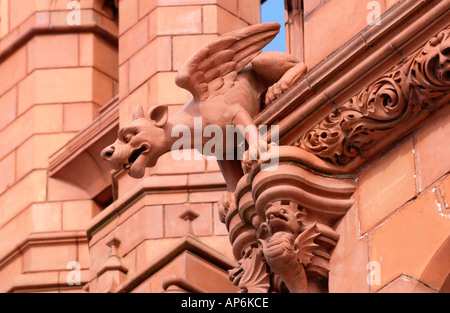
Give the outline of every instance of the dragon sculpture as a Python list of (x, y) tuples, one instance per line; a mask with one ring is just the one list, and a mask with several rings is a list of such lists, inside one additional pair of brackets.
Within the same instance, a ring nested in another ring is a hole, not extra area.
[[(276, 23), (265, 23), (251, 26), (226, 34), (209, 43), (194, 54), (181, 68), (176, 77), (176, 84), (192, 94), (181, 110), (169, 117), (167, 105), (159, 105), (152, 107), (146, 116), (143, 108), (138, 105), (134, 112), (132, 124), (120, 129), (116, 142), (104, 149), (100, 155), (116, 170), (125, 170), (134, 178), (144, 177), (146, 168), (155, 166), (159, 157), (170, 151), (179, 138), (173, 136), (175, 128), (181, 125), (188, 128), (192, 137), (198, 127), (195, 121), (201, 118), (202, 130), (211, 125), (219, 126), (224, 134), (228, 125), (232, 125), (239, 129), (252, 129), (257, 132), (254, 117), (264, 108), (270, 105), (304, 76), (307, 70), (306, 66), (288, 54), (279, 52), (260, 52), (279, 33), (280, 25)], [(312, 253), (317, 246), (314, 241), (320, 234), (315, 224), (305, 223), (305, 214), (296, 203), (288, 204), (277, 202), (268, 207), (262, 228), (266, 229), (267, 236), (260, 239), (258, 246), (248, 247), (245, 258), (241, 259), (239, 267), (229, 272), (233, 284), (239, 285), (241, 292), (264, 292), (286, 289), (291, 292), (308, 292), (305, 267), (311, 263)], [(234, 194), (238, 181), (243, 177), (247, 160), (232, 159), (228, 158), (218, 159), (218, 163), (227, 184), (230, 205), (236, 205)], [(242, 134), (249, 149), (244, 153), (248, 158), (250, 147), (254, 144), (260, 145), (259, 137), (252, 143), (249, 134)], [(225, 156), (235, 155), (237, 147), (224, 144), (225, 149), (218, 152)], [(202, 147), (206, 145), (209, 138), (202, 137)], [(200, 149), (195, 145), (183, 148)], [(280, 288), (271, 289), (271, 285), (278, 285)]]
[(321, 234), (315, 223), (305, 222), (307, 214), (296, 202), (289, 202), (277, 201), (269, 205), (265, 213), (265, 222), (261, 224), (258, 246), (246, 246), (245, 254), (238, 263), (238, 267), (229, 271), (230, 280), (236, 285), (241, 293), (248, 293), (285, 292), (286, 287), (289, 293), (307, 293), (311, 291), (308, 285), (308, 279), (305, 268), (312, 263), (313, 253), (318, 246), (314, 241)]
[[(272, 41), (279, 32), (280, 27), (279, 23), (265, 23), (251, 26), (220, 36), (196, 52), (181, 68), (176, 77), (176, 85), (189, 91), (192, 95), (180, 111), (169, 117), (167, 104), (152, 107), (146, 117), (142, 107), (138, 106), (135, 110), (132, 123), (119, 131), (116, 142), (103, 150), (101, 154), (102, 158), (109, 162), (112, 168), (118, 170), (126, 169), (132, 178), (140, 178), (144, 176), (146, 167), (154, 167), (160, 156), (170, 151), (173, 145), (179, 139), (171, 136), (176, 125), (185, 125), (194, 132), (194, 118), (202, 117), (202, 130), (209, 125), (217, 125), (225, 132), (227, 125), (248, 127), (255, 126), (253, 119), (264, 107), (269, 105), (284, 93), (306, 73), (306, 66), (288, 54), (279, 52), (261, 52), (262, 48)], [(229, 191), (233, 192), (238, 181), (243, 175), (240, 160), (218, 160), (218, 162)], [(223, 151), (224, 156), (235, 151)], [(208, 138), (203, 138), (203, 145), (207, 143)]]

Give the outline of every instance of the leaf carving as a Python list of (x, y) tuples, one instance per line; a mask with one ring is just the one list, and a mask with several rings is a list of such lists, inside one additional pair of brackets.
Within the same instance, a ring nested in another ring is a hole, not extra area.
[(298, 140), (294, 145), (307, 151), (337, 166), (345, 166), (373, 147), (373, 143), (387, 135), (399, 129), (410, 121), (417, 120), (419, 115), (423, 117), (430, 112), (449, 102), (450, 80), (449, 68), (450, 58), (450, 29), (447, 28), (434, 37), (421, 49), (412, 55), (403, 63), (394, 67), (387, 73), (332, 112), (322, 121)]

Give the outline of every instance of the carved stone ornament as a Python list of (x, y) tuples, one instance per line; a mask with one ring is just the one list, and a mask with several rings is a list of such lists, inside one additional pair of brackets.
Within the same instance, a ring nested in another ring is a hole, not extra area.
[[(255, 290), (269, 292), (293, 292), (297, 293), (316, 292), (326, 292), (327, 288), (330, 254), (340, 236), (332, 229), (332, 225), (347, 213), (353, 203), (351, 198), (355, 190), (355, 186), (352, 180), (323, 177), (307, 171), (300, 166), (299, 147), (281, 146), (276, 153), (271, 151), (271, 156), (264, 161), (255, 162), (248, 173), (241, 178), (234, 194), (230, 193), (224, 196), (219, 206), (219, 212), (221, 219), (226, 225), (230, 233), (230, 240), (233, 246), (233, 253), (241, 266), (230, 272), (230, 278), (234, 284), (240, 287), (241, 292), (251, 292)], [(277, 158), (280, 163), (263, 167), (270, 162), (271, 158)]]
[[(232, 281), (244, 291), (265, 289), (269, 292), (326, 292), (330, 254), (340, 237), (331, 227), (345, 214), (352, 204), (351, 197), (355, 190), (353, 181), (321, 176), (302, 168), (305, 151), (320, 158), (335, 167), (345, 167), (356, 159), (366, 157), (372, 148), (394, 132), (406, 132), (433, 111), (450, 102), (450, 30), (446, 29), (430, 40), (424, 47), (345, 103), (297, 141), (293, 147), (279, 146), (278, 155), (271, 153), (269, 158), (279, 158), (279, 165), (275, 168), (262, 170), (263, 161), (244, 163), (246, 174), (239, 182), (235, 193), (224, 198), (220, 207), (221, 215), (229, 231), (235, 257), (239, 260), (240, 267), (231, 273)], [(270, 288), (266, 287), (262, 268), (265, 263), (265, 272), (270, 280)]]
[[(354, 180), (317, 172), (319, 168), (307, 168), (304, 161), (305, 155), (316, 159), (333, 169), (342, 168), (346, 170), (326, 173), (350, 173), (349, 166), (377, 151), (376, 147), (394, 133), (406, 132), (434, 110), (450, 102), (450, 30), (445, 29), (427, 43), (424, 47), (346, 102), (298, 140), (294, 146), (268, 146), (265, 155), (249, 159), (250, 151), (246, 152), (245, 162), (226, 160), (218, 162), (229, 191), (219, 204), (219, 216), (228, 229), (234, 255), (239, 265), (229, 272), (230, 280), (244, 292), (327, 292), (330, 256), (339, 239), (339, 234), (332, 228), (347, 212), (353, 204), (352, 197), (356, 189)], [(116, 170), (127, 170), (132, 177), (139, 178), (143, 176), (146, 168), (154, 166), (159, 157), (170, 151), (176, 139), (171, 136), (177, 125), (184, 125), (194, 132), (195, 118), (202, 117), (202, 129), (210, 125), (219, 125), (224, 132), (227, 125), (255, 126), (253, 119), (265, 106), (271, 103), (305, 75), (307, 67), (287, 54), (271, 52), (260, 53), (261, 49), (275, 37), (279, 29), (279, 24), (260, 24), (245, 28), (217, 38), (194, 54), (179, 71), (176, 80), (177, 85), (191, 92), (192, 97), (179, 112), (169, 117), (167, 105), (152, 107), (146, 117), (141, 106), (136, 108), (132, 124), (120, 130), (118, 140), (102, 152), (102, 156)], [(220, 152), (225, 156), (235, 153), (236, 145)], [(247, 148), (257, 143), (247, 140)], [(210, 138), (203, 138), (203, 147)], [(199, 148), (194, 145), (185, 148)]]
[[(176, 78), (177, 85), (191, 92), (192, 96), (180, 111), (169, 117), (167, 105), (154, 106), (145, 116), (142, 106), (138, 106), (134, 111), (132, 124), (119, 131), (116, 142), (103, 150), (101, 156), (116, 170), (126, 170), (134, 179), (143, 177), (146, 167), (154, 167), (159, 157), (172, 150), (174, 143), (179, 139), (172, 136), (177, 127), (182, 126), (187, 127), (191, 134), (196, 131), (195, 119), (201, 117), (201, 130), (211, 125), (219, 126), (224, 134), (228, 125), (236, 126), (254, 133), (247, 136), (243, 134), (248, 148), (259, 144), (258, 140), (252, 142), (250, 138), (258, 138), (258, 132), (253, 119), (261, 110), (279, 97), (306, 74), (306, 66), (288, 54), (276, 52), (267, 52), (261, 53), (261, 49), (269, 43), (279, 33), (279, 23), (266, 23), (247, 27), (222, 36), (208, 44), (193, 55), (180, 69)], [(296, 291), (305, 291), (305, 272), (298, 273), (303, 281), (300, 286), (291, 281), (279, 279), (276, 274), (267, 272), (267, 259), (276, 269), (279, 262), (287, 256), (277, 256), (277, 251), (274, 247), (275, 241), (267, 241), (267, 248), (261, 250), (257, 239), (256, 232), (264, 215), (264, 209), (261, 209), (261, 216), (254, 221), (258, 226), (243, 224), (243, 228), (255, 234), (248, 239), (255, 245), (245, 243), (241, 246), (237, 243), (233, 248), (240, 264), (239, 268), (230, 273), (230, 277), (244, 292), (263, 292), (284, 290), (284, 281)], [(321, 272), (320, 263), (314, 262), (312, 250), (317, 250), (314, 240), (321, 241), (324, 235), (319, 236), (319, 232), (328, 233), (322, 226), (316, 226), (302, 220), (292, 242), (293, 253), (300, 258), (298, 264), (294, 262), (299, 271), (309, 264), (309, 270)], [(227, 156), (234, 155), (237, 145), (230, 146), (226, 145), (226, 149), (220, 152), (224, 158), (218, 162), (230, 192), (234, 192), (243, 174), (240, 159), (230, 160)], [(233, 197), (231, 193), (227, 206), (222, 208), (222, 219), (230, 220), (236, 210)], [(200, 153), (210, 138), (203, 138)], [(269, 222), (268, 227), (269, 231), (274, 231), (273, 225)], [(196, 145), (182, 148), (199, 149)], [(241, 241), (239, 228), (239, 234), (232, 233)], [(332, 234), (333, 242), (337, 240), (336, 234)], [(308, 225), (308, 231), (303, 230)], [(280, 277), (284, 276), (279, 272)]]
[[(278, 33), (281, 26), (277, 23), (267, 23), (250, 26), (219, 37), (196, 52), (181, 68), (176, 77), (176, 84), (180, 87), (188, 90), (192, 95), (181, 110), (168, 117), (168, 105), (161, 105), (151, 108), (146, 117), (142, 107), (138, 106), (135, 111), (132, 124), (120, 130), (117, 141), (102, 151), (101, 156), (116, 170), (126, 170), (134, 179), (143, 177), (146, 167), (153, 167), (160, 156), (170, 151), (179, 138), (171, 135), (181, 129), (188, 129), (192, 135), (196, 130), (196, 119), (201, 118), (201, 130), (212, 125), (220, 128), (224, 135), (228, 125), (249, 129), (258, 135), (253, 119), (265, 105), (270, 104), (304, 76), (306, 69), (305, 65), (286, 53), (274, 52), (261, 53), (261, 49), (269, 43)], [(218, 162), (229, 188), (232, 192), (242, 174), (240, 162), (228, 161), (235, 152), (236, 146), (225, 143), (222, 148), (215, 146), (214, 156), (225, 156)], [(197, 149), (202, 154), (210, 138), (203, 137), (200, 147), (191, 140), (191, 146), (183, 146), (184, 149)]]
[(450, 29), (447, 28), (434, 37), (421, 49), (406, 59), (404, 63), (395, 67), (382, 77), (346, 102), (298, 140), (294, 145), (307, 151), (336, 166), (345, 166), (359, 158), (367, 157), (374, 144), (378, 142), (401, 129), (408, 129), (409, 124), (416, 123), (443, 105), (450, 103)]

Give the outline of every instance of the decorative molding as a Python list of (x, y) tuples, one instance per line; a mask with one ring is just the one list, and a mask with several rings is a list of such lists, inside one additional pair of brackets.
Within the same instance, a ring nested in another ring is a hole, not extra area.
[[(319, 108), (327, 103), (344, 89), (360, 79), (372, 69), (398, 53), (396, 49), (400, 48), (406, 43), (411, 40), (449, 9), (442, 1), (439, 5), (439, 0), (410, 0), (403, 1), (382, 15), (382, 25), (369, 26), (361, 32), (357, 34), (345, 44), (313, 68), (309, 70), (305, 78), (300, 81), (274, 103), (255, 117), (256, 125), (269, 125), (277, 121), (283, 120), (283, 126), (280, 130), (280, 135), (284, 136), (303, 120)], [(434, 8), (424, 12), (423, 8), (431, 3), (438, 3)], [(411, 26), (399, 33), (399, 29), (407, 24)], [(391, 38), (388, 43), (384, 45), (385, 38)], [(418, 14), (422, 16), (417, 19), (411, 18)], [(383, 44), (382, 49), (376, 49), (380, 43)], [(356, 68), (354, 63), (359, 64)], [(342, 73), (347, 73), (343, 77)]]
[[(332, 228), (335, 222), (345, 215), (353, 204), (352, 196), (356, 188), (353, 180), (332, 178), (314, 174), (302, 168), (299, 157), (299, 147), (282, 146), (265, 161), (254, 162), (248, 174), (244, 175), (238, 184), (235, 194), (227, 193), (219, 204), (219, 215), (229, 231), (234, 255), (239, 265), (230, 272), (230, 279), (235, 285), (240, 287), (240, 292), (326, 292), (331, 250), (336, 246), (339, 236)], [(262, 171), (262, 166), (274, 158), (279, 159), (279, 164), (271, 165)]]
[[(132, 291), (154, 274), (167, 265), (179, 255), (186, 251), (188, 251), (197, 256), (213, 264), (219, 268), (225, 271), (229, 270), (237, 266), (237, 264), (203, 243), (191, 235), (188, 234), (167, 250), (165, 254), (161, 258), (156, 260), (149, 264), (144, 268), (130, 276), (114, 290), (114, 293), (126, 293)], [(169, 281), (165, 280), (162, 287), (168, 287), (175, 282), (169, 282), (172, 277), (168, 277)], [(196, 290), (200, 290), (198, 286)]]
[(27, 249), (31, 247), (43, 244), (60, 244), (83, 243), (87, 243), (87, 235), (85, 231), (62, 231), (58, 232), (47, 232), (34, 233), (30, 234), (13, 248), (3, 255), (0, 261), (0, 269), (8, 262), (12, 259), (23, 253)]
[(395, 67), (374, 83), (370, 85), (330, 114), (316, 126), (296, 141), (294, 145), (307, 151), (336, 166), (345, 166), (357, 159), (366, 158), (371, 154), (373, 149), (385, 138), (400, 130), (403, 132), (427, 117), (432, 112), (449, 103), (450, 99), (450, 28), (447, 28), (429, 40), (425, 46), (411, 56), (402, 64)]
[(122, 259), (119, 254), (118, 250), (121, 242), (119, 238), (114, 237), (108, 241), (107, 245), (110, 249), (109, 257), (105, 263), (98, 271), (96, 275), (97, 279), (97, 290), (94, 292), (111, 293), (126, 279), (129, 270), (124, 264)]
[(164, 280), (162, 286), (164, 290), (165, 293), (206, 293), (206, 291), (184, 278), (175, 276), (170, 276)]
[(73, 290), (78, 292), (82, 290), (84, 291), (85, 286), (87, 286), (88, 282), (87, 278), (89, 275), (89, 270), (81, 270), (80, 273), (81, 279), (80, 286), (69, 286), (66, 284), (61, 282), (58, 277), (60, 273), (66, 273), (62, 271), (58, 272), (53, 271), (43, 272), (34, 272), (24, 273), (17, 276), (15, 278), (11, 283), (5, 286), (1, 291), (3, 293), (43, 293), (47, 291), (57, 291), (64, 290), (69, 291)]
[[(322, 122), (346, 101), (360, 91), (362, 87), (372, 84), (374, 77), (379, 77), (385, 73), (385, 69), (405, 61), (405, 56), (411, 55), (426, 44), (430, 39), (429, 34), (437, 32), (447, 27), (450, 14), (446, 1), (432, 0), (402, 1), (383, 14), (381, 25), (369, 26), (309, 71), (306, 76), (297, 83), (275, 102), (255, 117), (255, 124), (260, 125), (278, 124), (281, 145), (294, 145), (297, 141)], [(301, 163), (312, 170), (332, 175), (350, 175), (355, 174), (362, 164), (416, 127), (421, 120), (415, 119), (409, 124), (401, 127), (375, 144), (371, 150), (346, 165), (337, 166), (323, 158), (302, 149), (302, 159)]]
[(21, 25), (10, 31), (7, 35), (2, 38), (0, 46), (0, 62), (7, 58), (34, 37), (38, 35), (49, 34), (93, 33), (99, 36), (114, 46), (118, 46), (118, 26), (112, 20), (110, 24), (105, 21), (109, 19), (95, 9), (82, 10), (91, 13), (83, 15), (84, 21), (82, 25), (55, 24), (55, 21), (60, 20), (59, 16), (61, 11), (39, 11), (34, 13), (25, 21)]
[(52, 155), (49, 157), (49, 173), (50, 177), (55, 176), (58, 172), (90, 147), (92, 146), (101, 138), (112, 132), (116, 133), (118, 129), (119, 119), (119, 99), (117, 95), (101, 108), (101, 115), (96, 118), (92, 123), (80, 132), (65, 145)]
[[(65, 244), (70, 245), (77, 245), (87, 243), (87, 236), (85, 231), (60, 231), (62, 232), (34, 233), (29, 235), (12, 249), (6, 253), (4, 255), (0, 260), (0, 269), (4, 269), (7, 264), (12, 260), (19, 257), (25, 253), (27, 249), (32, 249), (33, 247), (50, 246), (57, 244), (61, 245)], [(57, 275), (42, 275), (43, 272), (28, 272), (22, 273), (9, 283), (0, 287), (0, 293), (9, 293), (25, 291), (41, 291), (47, 289), (70, 288), (67, 284), (61, 282), (58, 278), (58, 272), (52, 271), (50, 272)], [(76, 287), (75, 289), (83, 288), (88, 282), (89, 270), (81, 270), (81, 285)], [(66, 271), (61, 271), (59, 273), (62, 273)], [(39, 275), (39, 279), (35, 278)]]

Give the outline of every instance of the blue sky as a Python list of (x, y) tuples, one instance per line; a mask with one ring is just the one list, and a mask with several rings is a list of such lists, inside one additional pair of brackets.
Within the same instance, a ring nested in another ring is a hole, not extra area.
[(262, 22), (276, 22), (280, 23), (282, 27), (278, 36), (267, 46), (262, 51), (277, 51), (286, 52), (285, 30), (284, 27), (284, 0), (267, 0), (261, 7), (261, 16)]

